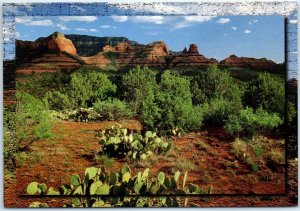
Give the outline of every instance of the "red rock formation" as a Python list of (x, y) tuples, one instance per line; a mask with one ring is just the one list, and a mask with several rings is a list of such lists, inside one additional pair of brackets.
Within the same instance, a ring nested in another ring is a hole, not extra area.
[(124, 53), (132, 50), (133, 49), (129, 43), (123, 42), (118, 43), (116, 46), (113, 47), (109, 45), (107, 45), (104, 47), (103, 48), (103, 52), (111, 52)]
[(189, 51), (188, 49), (188, 54), (193, 55), (199, 55), (199, 53), (198, 48), (196, 44), (190, 44)]
[(188, 52), (186, 46), (182, 52), (182, 54), (186, 54)]
[(173, 67), (189, 67), (206, 68), (210, 65), (214, 63), (218, 64), (218, 61), (214, 59), (209, 59), (199, 53), (197, 45), (193, 44), (191, 44), (188, 51), (187, 50), (185, 47), (181, 54), (177, 56), (171, 61), (170, 66)]
[(238, 57), (235, 55), (231, 55), (231, 56), (221, 61), (220, 60), (219, 66), (224, 67), (232, 67), (249, 68), (254, 70), (263, 71), (263, 70), (268, 71), (277, 71), (281, 69), (282, 67), (283, 66), (279, 65), (272, 61), (265, 58), (258, 59), (254, 58), (244, 57)]
[(55, 32), (42, 42), (47, 42), (47, 47), (48, 51), (62, 52), (64, 51), (71, 54), (76, 55), (77, 55), (77, 51), (71, 40), (65, 38), (65, 37), (62, 33), (56, 32)]
[(106, 59), (104, 55), (100, 53), (94, 56), (86, 57), (81, 57), (84, 61), (87, 65), (88, 64), (102, 68), (104, 68), (110, 63), (112, 63), (107, 59)]
[(151, 58), (163, 57), (169, 55), (169, 51), (167, 45), (162, 41), (157, 41), (159, 42), (154, 42), (148, 45), (148, 57)]

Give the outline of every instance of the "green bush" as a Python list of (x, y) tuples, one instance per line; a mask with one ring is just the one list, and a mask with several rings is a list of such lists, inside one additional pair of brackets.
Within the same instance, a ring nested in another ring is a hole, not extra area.
[(16, 166), (15, 159), (15, 155), (17, 151), (19, 145), (19, 141), (16, 138), (16, 119), (15, 106), (6, 106), (3, 111), (3, 136), (4, 146), (3, 150), (4, 160), (4, 167), (7, 169), (13, 170)]
[(242, 105), (222, 98), (217, 98), (210, 101), (212, 102), (209, 103), (204, 103), (204, 104), (200, 106), (203, 114), (203, 119), (205, 123), (206, 124), (216, 126), (224, 126), (228, 118), (231, 114), (235, 114), (239, 112), (240, 109), (242, 109)]
[(60, 111), (66, 111), (71, 109), (74, 108), (74, 104), (73, 102), (67, 94), (64, 94), (59, 91), (50, 91), (46, 93), (45, 98), (44, 98), (48, 105), (50, 109)]
[[(287, 114), (286, 118), (287, 124), (289, 127), (292, 127), (296, 125), (297, 117), (296, 119), (297, 115), (296, 107), (291, 101), (287, 101), (287, 109), (286, 107)], [(292, 124), (295, 123), (294, 125)]]
[(222, 99), (233, 102), (236, 104), (242, 104), (242, 100), (243, 90), (234, 79), (234, 78), (230, 76), (230, 73), (224, 70), (219, 70), (215, 64), (213, 64), (207, 70), (202, 72), (197, 76), (192, 79), (190, 87), (194, 104), (196, 105), (204, 103), (208, 103), (213, 100), (222, 98)]
[(119, 54), (118, 52), (114, 52), (108, 51), (110, 52), (105, 52), (103, 53), (104, 57), (114, 63), (117, 58), (118, 58)]
[(54, 120), (50, 113), (50, 112), (47, 106), (43, 101), (36, 98), (29, 94), (22, 92), (17, 92), (16, 95), (17, 99), (16, 116), (16, 122), (17, 140), (21, 141), (26, 139), (35, 140), (47, 138), (50, 138), (52, 135), (51, 129), (54, 122)]
[(282, 119), (275, 113), (269, 113), (261, 108), (260, 108), (255, 111), (254, 112), (252, 108), (247, 108), (240, 110), (238, 114), (236, 115), (237, 114), (230, 115), (228, 120), (225, 126), (226, 131), (231, 134), (235, 134), (239, 136), (240, 134), (247, 135), (252, 135), (250, 136), (262, 134), (267, 130), (271, 130), (277, 127), (283, 123)]
[(245, 98), (244, 98), (246, 105), (256, 108), (262, 107), (262, 108), (270, 113), (278, 113), (282, 117), (284, 117), (285, 109), (285, 84), (284, 79), (278, 77), (268, 73), (264, 73), (259, 75), (257, 79), (252, 80), (247, 86), (245, 94)]
[(133, 117), (133, 112), (131, 111), (126, 103), (117, 99), (107, 99), (109, 100), (102, 101), (98, 101), (93, 104), (94, 109), (101, 117), (101, 119), (108, 120), (116, 120), (124, 118), (128, 118)]
[(112, 84), (107, 75), (101, 73), (91, 72), (84, 74), (75, 72), (71, 74), (70, 87), (68, 87), (69, 91), (69, 94), (70, 98), (74, 100), (76, 106), (79, 107), (89, 107), (98, 100), (104, 100), (116, 92), (116, 85)]
[(167, 71), (162, 74), (161, 79), (159, 86), (159, 91), (156, 95), (156, 106), (158, 107), (160, 115), (156, 120), (155, 126), (161, 130), (170, 130), (176, 128), (180, 128), (186, 130), (192, 130), (199, 129), (202, 124), (202, 115), (200, 107), (195, 108), (192, 104), (192, 97), (191, 93), (189, 89), (190, 84), (189, 80), (181, 76), (175, 75), (168, 71)]
[(158, 90), (158, 86), (156, 82), (156, 74), (152, 71), (146, 67), (142, 68), (139, 67), (141, 66), (137, 66), (137, 67), (131, 70), (126, 74), (122, 76), (122, 82), (123, 96), (126, 101), (131, 104), (131, 106), (136, 114), (140, 115), (143, 110), (144, 107), (152, 106), (153, 104), (154, 99), (154, 95)]

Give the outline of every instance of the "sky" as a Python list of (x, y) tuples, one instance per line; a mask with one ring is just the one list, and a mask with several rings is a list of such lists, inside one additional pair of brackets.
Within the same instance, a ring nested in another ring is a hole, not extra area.
[(123, 36), (143, 44), (147, 44), (156, 41), (164, 41), (172, 51), (181, 51), (192, 43), (197, 45), (200, 53), (209, 58), (214, 58), (221, 60), (233, 54), (239, 56), (259, 58), (267, 58), (279, 63), (284, 62), (284, 16), (36, 16), (32, 17), (28, 16), (20, 16), (16, 18), (16, 38), (23, 40), (35, 40), (40, 37), (48, 36), (56, 31), (62, 32), (64, 34), (80, 34), (96, 36)]

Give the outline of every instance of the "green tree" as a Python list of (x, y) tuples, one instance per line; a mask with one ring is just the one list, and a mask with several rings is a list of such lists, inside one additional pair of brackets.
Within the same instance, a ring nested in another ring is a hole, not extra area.
[(192, 79), (190, 88), (193, 96), (193, 104), (198, 105), (206, 102), (208, 103), (214, 99), (219, 99), (221, 98), (225, 100), (234, 102), (237, 104), (242, 104), (241, 98), (243, 94), (243, 90), (241, 86), (239, 86), (237, 82), (233, 79), (227, 71), (218, 69), (216, 64), (212, 64), (206, 71), (202, 72), (197, 76), (193, 79)]
[(282, 119), (275, 113), (269, 113), (261, 108), (259, 108), (255, 111), (251, 108), (247, 108), (240, 110), (238, 114), (234, 114), (229, 116), (228, 120), (225, 126), (226, 131), (231, 134), (235, 134), (239, 136), (241, 134), (247, 135), (254, 136), (261, 134), (262, 134), (267, 131), (277, 127), (283, 123)]
[(285, 84), (284, 79), (280, 78), (269, 73), (264, 73), (259, 75), (257, 79), (253, 79), (247, 86), (245, 94), (245, 101), (246, 105), (256, 108), (262, 107), (262, 108), (271, 113), (273, 112), (278, 113), (283, 118), (285, 111)]
[(104, 100), (116, 92), (116, 85), (112, 84), (107, 75), (101, 73), (91, 72), (85, 74), (74, 72), (76, 73), (71, 74), (70, 87), (68, 87), (70, 95), (70, 97), (74, 100), (76, 105), (80, 107), (87, 107), (92, 106), (92, 104), (98, 100)]
[(153, 104), (154, 99), (153, 94), (158, 91), (158, 86), (156, 82), (156, 74), (152, 71), (146, 67), (142, 68), (139, 67), (141, 66), (137, 66), (137, 67), (129, 71), (129, 73), (125, 74), (122, 78), (123, 97), (127, 102), (131, 104), (133, 111), (139, 115), (144, 112), (142, 108), (148, 107), (152, 104)]

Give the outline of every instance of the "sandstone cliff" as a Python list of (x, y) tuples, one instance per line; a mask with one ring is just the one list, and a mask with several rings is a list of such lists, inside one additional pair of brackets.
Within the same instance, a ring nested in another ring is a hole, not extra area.
[[(62, 33), (56, 32), (47, 37), (40, 38), (33, 42), (16, 40), (16, 62), (17, 66), (24, 66), (28, 69), (43, 71), (52, 70), (57, 70), (61, 68), (68, 70), (75, 66), (83, 65), (84, 63), (102, 68), (106, 68), (109, 64), (118, 69), (129, 69), (138, 65), (152, 67), (160, 69), (175, 68), (187, 68), (204, 69), (213, 64), (217, 64), (221, 67), (235, 67), (248, 68), (260, 71), (263, 70), (277, 73), (281, 73), (285, 70), (283, 64), (279, 65), (270, 60), (240, 57), (233, 55), (219, 62), (213, 58), (207, 58), (201, 54), (197, 44), (190, 44), (188, 49), (185, 47), (182, 52), (171, 52), (165, 42), (161, 41), (157, 41), (146, 45), (140, 44), (123, 37), (95, 37), (84, 35), (72, 35), (64, 36)], [(93, 50), (88, 51), (89, 47)], [(97, 50), (97, 53), (93, 53)]]
[(182, 52), (182, 53), (177, 56), (170, 62), (170, 66), (173, 67), (189, 67), (206, 68), (210, 65), (215, 63), (216, 64), (219, 62), (215, 59), (209, 59), (204, 56), (200, 54), (198, 48), (196, 44), (191, 44), (188, 51), (186, 47), (185, 47)]
[(258, 59), (254, 58), (244, 57), (237, 57), (236, 55), (232, 55), (227, 58), (219, 62), (219, 66), (224, 67), (234, 67), (247, 68), (259, 71), (262, 71), (279, 72), (283, 70), (284, 70), (284, 68), (282, 64), (277, 64), (274, 62), (265, 58)]

